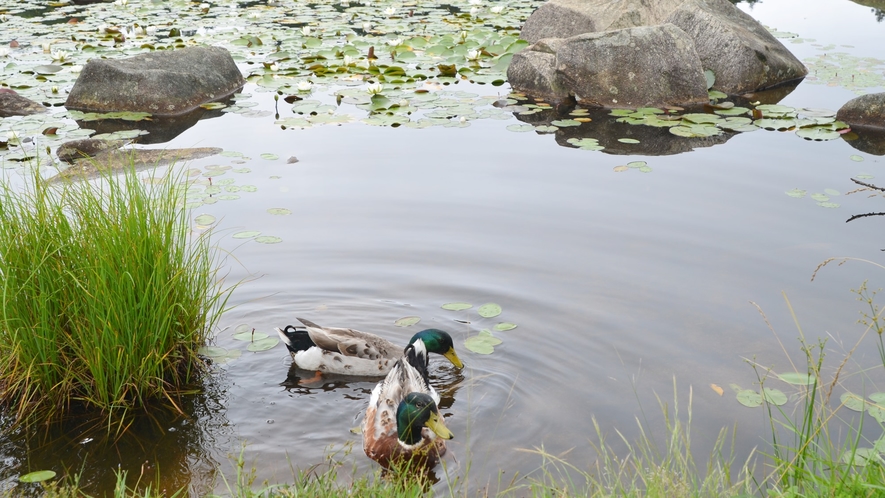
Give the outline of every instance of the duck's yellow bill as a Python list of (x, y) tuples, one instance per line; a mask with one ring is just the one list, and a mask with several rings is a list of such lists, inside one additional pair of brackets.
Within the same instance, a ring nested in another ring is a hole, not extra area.
[(429, 428), (440, 437), (444, 439), (453, 439), (453, 434), (444, 424), (438, 412), (433, 412), (428, 420), (425, 425)]
[(452, 364), (458, 368), (463, 368), (463, 364), (454, 349), (455, 348), (450, 348), (444, 355)]

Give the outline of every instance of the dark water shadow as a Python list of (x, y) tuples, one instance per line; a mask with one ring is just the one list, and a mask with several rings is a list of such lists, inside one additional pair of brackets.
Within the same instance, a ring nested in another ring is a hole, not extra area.
[(851, 133), (844, 134), (841, 138), (852, 147), (855, 149), (872, 155), (881, 156), (885, 155), (885, 129), (855, 126), (851, 125)]
[(212, 491), (219, 463), (213, 455), (219, 441), (231, 436), (225, 413), (224, 389), (214, 379), (206, 379), (202, 393), (183, 397), (178, 401), (184, 415), (166, 405), (149, 406), (143, 413), (136, 416), (126, 432), (118, 437), (92, 415), (77, 414), (62, 422), (47, 426), (39, 426), (28, 431), (21, 429), (8, 430), (12, 422), (8, 417), (0, 418), (3, 432), (0, 443), (0, 495), (7, 493), (16, 496), (44, 496), (42, 484), (18, 483), (18, 476), (37, 470), (53, 470), (57, 473), (56, 482), (77, 476), (80, 489), (93, 497), (110, 495), (116, 483), (116, 472), (125, 470), (127, 486), (141, 490), (150, 485), (156, 491), (159, 486), (165, 495), (170, 495), (181, 489), (185, 489), (185, 496), (202, 496)]
[[(147, 131), (149, 134), (137, 136), (131, 141), (146, 145), (164, 143), (170, 141), (202, 120), (215, 118), (227, 114), (221, 109), (209, 109), (198, 107), (193, 110), (176, 116), (152, 117), (148, 119), (137, 121), (130, 121), (119, 119), (104, 119), (91, 121), (77, 120), (79, 128), (95, 130), (96, 134), (111, 133), (121, 131), (140, 130)], [(234, 102), (234, 95), (242, 91), (241, 87), (225, 98), (213, 101), (228, 106)]]
[[(691, 151), (697, 148), (709, 147), (725, 143), (739, 132), (724, 131), (721, 135), (706, 137), (683, 137), (672, 134), (667, 127), (658, 127), (618, 122), (619, 118), (610, 115), (611, 110), (599, 108), (586, 108), (588, 121), (579, 126), (561, 127), (552, 134), (557, 144), (564, 147), (579, 148), (568, 140), (588, 138), (597, 140), (602, 147), (601, 153), (613, 155), (639, 155), (654, 156), (673, 155)], [(534, 126), (551, 125), (555, 120), (575, 119), (570, 113), (581, 107), (573, 105), (564, 105), (540, 111), (531, 110), (529, 114), (524, 113), (529, 110), (524, 103), (535, 103), (530, 100), (505, 107), (520, 121)], [(751, 107), (755, 104), (776, 104), (798, 87), (798, 82), (791, 83), (762, 91), (739, 96), (730, 96), (727, 100), (736, 106)], [(697, 106), (683, 109), (680, 113), (699, 112), (713, 112), (710, 106)], [(639, 143), (622, 143), (619, 139), (631, 139)]]

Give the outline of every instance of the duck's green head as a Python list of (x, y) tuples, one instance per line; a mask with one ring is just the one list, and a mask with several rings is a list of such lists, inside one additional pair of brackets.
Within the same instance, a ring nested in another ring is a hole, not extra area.
[(447, 332), (437, 329), (426, 329), (415, 334), (408, 343), (413, 344), (418, 338), (422, 340), (428, 352), (436, 353), (445, 356), (456, 368), (463, 368), (463, 364), (454, 349), (452, 337)]
[(422, 438), (422, 428), (426, 426), (443, 439), (452, 439), (453, 435), (444, 424), (440, 415), (436, 404), (430, 396), (424, 393), (412, 392), (407, 395), (400, 403), (397, 409), (397, 424), (398, 438), (405, 444), (414, 445), (420, 442)]

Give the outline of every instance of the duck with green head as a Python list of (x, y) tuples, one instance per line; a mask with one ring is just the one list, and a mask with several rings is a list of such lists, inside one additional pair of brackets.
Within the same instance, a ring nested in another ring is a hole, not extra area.
[[(403, 355), (403, 348), (377, 335), (349, 328), (323, 327), (303, 318), (297, 318), (305, 327), (298, 327), (289, 325), (282, 329), (275, 329), (289, 351), (296, 365), (301, 369), (330, 373), (358, 376), (384, 376), (392, 369), (397, 359)], [(462, 368), (463, 364), (454, 349), (452, 337), (446, 332), (438, 329), (426, 329), (415, 334), (409, 342), (410, 345), (421, 339), (427, 351), (443, 355), (457, 368)]]
[(453, 439), (453, 435), (444, 424), (437, 405), (439, 397), (429, 384), (426, 371), (426, 353), (422, 339), (417, 340), (405, 348), (403, 357), (397, 360), (385, 379), (378, 383), (372, 392), (362, 425), (363, 447), (365, 454), (386, 468), (395, 463), (408, 461), (410, 466), (421, 467), (434, 467), (446, 451), (445, 440)]

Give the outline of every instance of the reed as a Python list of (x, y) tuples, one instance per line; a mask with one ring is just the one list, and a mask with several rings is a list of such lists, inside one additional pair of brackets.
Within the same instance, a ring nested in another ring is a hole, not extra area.
[(0, 395), (0, 402), (22, 424), (57, 420), (74, 411), (97, 411), (109, 425), (124, 430), (128, 413), (158, 398), (174, 405), (178, 396), (195, 389), (204, 364), (196, 354), (221, 314), (232, 289), (223, 289), (218, 278), (217, 253), (210, 244), (208, 232), (196, 235), (190, 232), (182, 187), (175, 177), (155, 185), (145, 185), (132, 169), (118, 177), (106, 176), (97, 180), (50, 185), (35, 172), (26, 179), (27, 185), (18, 189), (5, 180), (0, 183)]

